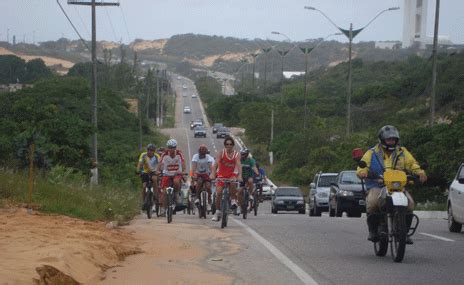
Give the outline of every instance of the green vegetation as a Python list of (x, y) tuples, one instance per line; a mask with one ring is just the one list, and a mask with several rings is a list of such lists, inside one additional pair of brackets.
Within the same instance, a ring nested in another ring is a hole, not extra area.
[[(267, 162), (267, 151), (273, 151), (275, 163), (272, 167), (272, 178), (278, 181), (304, 186), (308, 184), (317, 171), (337, 172), (344, 169), (352, 169), (356, 166), (351, 157), (351, 150), (356, 147), (361, 147), (365, 150), (377, 142), (376, 133), (381, 126), (388, 124), (396, 125), (399, 129), (402, 137), (401, 143), (409, 149), (420, 162), (427, 161), (430, 167), (427, 171), (429, 178), (427, 186), (412, 190), (417, 202), (424, 202), (428, 200), (442, 202), (442, 194), (454, 175), (464, 155), (464, 115), (462, 111), (464, 107), (464, 82), (461, 71), (464, 67), (464, 54), (439, 55), (439, 64), (437, 92), (437, 118), (448, 123), (428, 127), (431, 62), (418, 56), (412, 56), (404, 61), (387, 61), (369, 62), (358, 59), (353, 61), (352, 135), (345, 139), (346, 119), (346, 86), (347, 64), (341, 64), (333, 68), (316, 70), (309, 74), (307, 130), (303, 130), (304, 99), (303, 92), (303, 77), (286, 81), (282, 89), (284, 102), (280, 105), (280, 86), (267, 82), (266, 94), (253, 92), (248, 84), (239, 90), (239, 95), (231, 97), (221, 96), (219, 87), (206, 79), (197, 80), (197, 87), (203, 99), (206, 99), (208, 116), (214, 121), (222, 121), (229, 125), (244, 127), (246, 131), (246, 141), (260, 161)], [(271, 122), (270, 117), (272, 108), (275, 116), (274, 129), (274, 141), (270, 143)], [(264, 86), (262, 80), (257, 79), (256, 84), (261, 90)]]
[[(35, 177), (34, 189), (32, 197), (33, 205), (38, 205), (41, 212), (55, 213), (88, 220), (128, 220), (138, 213), (139, 205), (139, 192), (131, 191), (130, 189), (121, 187), (97, 186), (91, 187), (87, 184), (82, 185), (82, 180), (74, 175), (74, 177), (66, 176), (56, 177), (56, 172), (65, 173), (72, 173), (72, 170), (63, 168), (52, 170), (50, 177), (46, 178), (39, 175)], [(14, 173), (10, 171), (0, 170), (0, 201), (12, 201), (15, 203), (28, 203), (28, 178), (26, 174)]]
[(31, 83), (41, 78), (47, 78), (52, 76), (52, 72), (45, 66), (44, 62), (40, 59), (35, 59), (28, 62), (18, 57), (11, 55), (0, 55), (0, 84), (19, 83)]
[[(0, 165), (2, 169), (0, 199), (7, 199), (16, 202), (25, 202), (26, 178), (21, 173), (25, 172), (29, 164), (30, 146), (35, 144), (34, 165), (38, 173), (32, 203), (39, 204), (42, 211), (58, 213), (89, 219), (110, 219), (120, 216), (125, 218), (132, 217), (138, 210), (140, 179), (134, 174), (136, 162), (140, 152), (139, 120), (135, 114), (129, 112), (129, 106), (125, 99), (132, 98), (141, 98), (142, 130), (143, 139), (142, 146), (150, 142), (159, 144), (165, 139), (153, 130), (152, 122), (144, 117), (155, 117), (157, 108), (155, 94), (157, 82), (151, 69), (143, 78), (134, 67), (123, 63), (112, 65), (107, 62), (98, 65), (99, 82), (98, 87), (98, 149), (100, 185), (93, 188), (88, 184), (91, 165), (90, 143), (94, 128), (91, 123), (90, 70), (90, 63), (78, 64), (70, 70), (68, 76), (39, 76), (40, 80), (33, 81), (33, 87), (10, 93), (0, 93)], [(160, 89), (165, 93), (169, 85), (161, 80)], [(0, 74), (0, 79), (9, 79), (4, 74)], [(13, 57), (12, 61), (19, 62), (17, 58)]]

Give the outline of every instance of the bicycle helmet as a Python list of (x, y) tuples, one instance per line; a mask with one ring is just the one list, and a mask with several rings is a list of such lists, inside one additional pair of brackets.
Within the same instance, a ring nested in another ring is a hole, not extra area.
[[(400, 137), (399, 132), (396, 127), (395, 127), (391, 125), (386, 125), (381, 128), (378, 133), (378, 138), (383, 148), (390, 151), (393, 151), (396, 147), (399, 141)], [(387, 145), (385, 141), (388, 139), (392, 139), (391, 138), (395, 139), (395, 144), (393, 145)]]
[(244, 148), (240, 150), (240, 154), (243, 155), (248, 155), (250, 153), (249, 149), (245, 148)]
[(148, 144), (146, 148), (148, 152), (148, 150), (154, 150), (152, 151), (156, 150), (156, 146), (155, 145), (150, 143), (151, 144)]
[(169, 139), (166, 144), (167, 147), (170, 148), (176, 148), (177, 146), (177, 141), (174, 139)]

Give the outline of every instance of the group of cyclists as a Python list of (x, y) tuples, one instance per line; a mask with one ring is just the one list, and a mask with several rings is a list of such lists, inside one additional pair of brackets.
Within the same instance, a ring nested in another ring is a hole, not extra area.
[[(232, 208), (236, 207), (238, 215), (243, 210), (249, 211), (249, 206), (244, 210), (238, 205), (243, 205), (244, 199), (244, 188), (246, 187), (251, 195), (257, 190), (262, 201), (262, 184), (256, 182), (261, 181), (267, 182), (267, 178), (264, 171), (250, 154), (249, 150), (244, 148), (239, 151), (234, 150), (235, 142), (233, 138), (227, 136), (224, 140), (224, 149), (219, 152), (215, 158), (209, 154), (208, 146), (201, 144), (197, 152), (192, 156), (190, 169), (191, 185), (190, 190), (194, 195), (206, 190), (208, 194), (207, 212), (211, 210), (211, 205), (214, 201), (217, 210), (212, 220), (219, 221), (221, 216), (220, 202), (222, 198), (222, 191), (225, 184), (219, 179), (231, 179), (240, 183), (238, 188), (235, 182), (230, 185), (230, 195), (232, 202)], [(177, 140), (169, 139), (166, 144), (166, 149), (156, 149), (155, 144), (148, 144), (145, 152), (141, 153), (137, 165), (137, 173), (142, 179), (142, 201), (146, 201), (146, 191), (147, 183), (151, 180), (153, 186), (154, 198), (160, 203), (160, 213), (164, 216), (166, 203), (165, 198), (166, 188), (172, 185), (175, 193), (174, 197), (178, 198), (182, 183), (187, 175), (185, 161), (183, 154), (177, 147)], [(216, 200), (212, 201), (212, 183), (216, 178)], [(142, 210), (146, 210), (147, 204), (143, 202)], [(195, 199), (195, 204), (199, 205), (199, 200)]]

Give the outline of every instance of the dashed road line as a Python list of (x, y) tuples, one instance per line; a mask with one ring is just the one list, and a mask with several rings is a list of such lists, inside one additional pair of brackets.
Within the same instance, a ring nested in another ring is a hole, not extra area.
[(454, 242), (455, 240), (450, 239), (443, 237), (431, 234), (421, 232), (420, 234), (419, 232), (419, 234), (430, 237), (441, 240), (449, 242)]
[(236, 223), (244, 228), (257, 240), (264, 246), (283, 264), (288, 268), (305, 284), (309, 284), (313, 285), (318, 284), (312, 277), (292, 261), (271, 243), (264, 238), (255, 231), (248, 226), (236, 219), (231, 219)]

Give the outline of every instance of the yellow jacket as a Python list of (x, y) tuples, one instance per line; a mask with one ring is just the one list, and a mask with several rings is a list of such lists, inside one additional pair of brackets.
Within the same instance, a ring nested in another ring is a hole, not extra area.
[(385, 170), (390, 169), (395, 169), (400, 170), (417, 175), (421, 173), (426, 173), (420, 167), (416, 160), (412, 155), (406, 148), (401, 146), (397, 146), (395, 151), (394, 151), (389, 154), (384, 151), (380, 143), (374, 147), (370, 149), (363, 155), (362, 160), (366, 162), (367, 166), (366, 168), (357, 167), (357, 174), (366, 173), (373, 170), (373, 159), (382, 158), (380, 162)]

